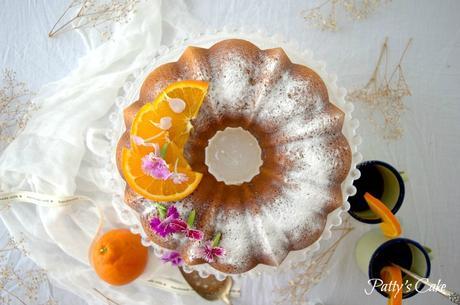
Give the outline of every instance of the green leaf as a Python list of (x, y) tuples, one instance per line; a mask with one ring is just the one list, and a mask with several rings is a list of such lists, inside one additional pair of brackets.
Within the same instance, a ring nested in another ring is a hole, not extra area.
[(167, 210), (165, 206), (157, 203), (154, 203), (154, 207), (155, 206), (160, 217), (160, 219), (164, 219), (166, 216), (166, 214)]
[(196, 211), (194, 210), (192, 210), (189, 215), (187, 221), (187, 223), (189, 227), (193, 227), (195, 221), (196, 215)]
[(212, 242), (212, 246), (215, 247), (217, 247), (220, 243), (221, 238), (221, 234), (220, 232), (216, 234)]
[(168, 142), (164, 144), (163, 145), (160, 150), (160, 155), (162, 159), (165, 159), (166, 153), (168, 148), (169, 142)]

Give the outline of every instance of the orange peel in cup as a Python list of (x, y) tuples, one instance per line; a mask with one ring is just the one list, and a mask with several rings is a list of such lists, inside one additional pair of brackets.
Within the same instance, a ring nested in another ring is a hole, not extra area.
[(402, 273), (400, 269), (396, 267), (392, 266), (385, 266), (380, 272), (380, 276), (385, 284), (391, 284), (389, 283), (396, 284), (397, 289), (393, 289), (389, 291), (388, 305), (402, 305), (402, 289), (399, 289), (399, 287), (402, 287)]
[(385, 204), (371, 194), (367, 192), (364, 194), (364, 198), (373, 212), (381, 218), (382, 222), (380, 225), (381, 230), (385, 236), (393, 238), (397, 237), (402, 234), (402, 229), (400, 223), (397, 218)]

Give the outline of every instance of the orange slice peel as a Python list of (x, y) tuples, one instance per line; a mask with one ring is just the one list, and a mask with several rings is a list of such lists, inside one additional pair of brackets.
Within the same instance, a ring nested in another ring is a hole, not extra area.
[(373, 212), (381, 218), (382, 222), (380, 225), (382, 232), (385, 236), (393, 238), (397, 237), (402, 234), (402, 229), (400, 223), (397, 218), (385, 204), (375, 197), (370, 194), (366, 192), (364, 195), (364, 198)]
[(402, 305), (402, 289), (398, 288), (402, 286), (402, 273), (400, 269), (396, 267), (392, 266), (385, 266), (380, 272), (380, 276), (385, 284), (396, 284), (397, 289), (393, 289), (389, 291), (388, 305)]

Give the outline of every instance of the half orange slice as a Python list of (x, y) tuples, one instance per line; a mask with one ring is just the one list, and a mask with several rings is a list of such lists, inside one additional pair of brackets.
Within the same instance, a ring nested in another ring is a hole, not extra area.
[(387, 284), (393, 283), (397, 284), (397, 289), (393, 289), (389, 292), (388, 305), (402, 305), (402, 289), (398, 289), (402, 284), (402, 273), (400, 269), (396, 267), (390, 266), (385, 266), (380, 272), (380, 276), (384, 283)]
[[(174, 156), (174, 152), (178, 150), (173, 143), (169, 143), (168, 146), (169, 153), (167, 152), (164, 158), (169, 174), (161, 177), (152, 176), (149, 172), (145, 170), (144, 158), (148, 158), (149, 154), (145, 155), (141, 155), (134, 150), (123, 148), (122, 155), (122, 165), (124, 178), (130, 187), (138, 194), (150, 200), (163, 202), (168, 201), (177, 201), (182, 199), (189, 195), (196, 189), (202, 178), (202, 174), (191, 170), (187, 163), (184, 164), (182, 158)], [(177, 176), (176, 180), (173, 175)]]
[(140, 109), (136, 115), (131, 128), (131, 135), (135, 135), (145, 139), (149, 139), (163, 133), (168, 132), (170, 140), (175, 143), (178, 148), (182, 149), (188, 139), (190, 132), (193, 127), (190, 121), (195, 118), (205, 98), (208, 88), (208, 83), (203, 81), (187, 80), (173, 83), (160, 93), (152, 103), (147, 103)]
[(378, 199), (373, 196), (369, 193), (366, 192), (364, 195), (364, 198), (373, 212), (379, 216), (382, 220), (380, 227), (384, 235), (393, 238), (398, 236), (402, 233), (402, 229), (400, 223), (396, 217), (387, 206)]

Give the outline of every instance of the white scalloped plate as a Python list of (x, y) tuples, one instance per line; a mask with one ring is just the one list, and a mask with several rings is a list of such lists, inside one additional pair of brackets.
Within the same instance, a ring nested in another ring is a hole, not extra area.
[[(171, 47), (161, 46), (151, 57), (146, 59), (145, 67), (131, 74), (127, 79), (125, 85), (121, 88), (116, 101), (116, 109), (109, 117), (112, 124), (112, 131), (107, 135), (111, 140), (111, 157), (107, 168), (111, 174), (110, 185), (114, 187), (114, 193), (112, 204), (123, 222), (130, 228), (133, 233), (140, 234), (144, 245), (153, 247), (156, 255), (161, 256), (164, 249), (148, 240), (140, 221), (139, 212), (129, 208), (123, 201), (125, 182), (119, 175), (116, 165), (115, 154), (117, 143), (125, 128), (123, 121), (123, 109), (138, 99), (140, 88), (144, 80), (151, 71), (162, 64), (176, 61), (187, 47), (191, 45), (207, 48), (219, 41), (231, 38), (247, 39), (262, 49), (282, 47), (292, 61), (309, 67), (321, 76), (328, 89), (330, 101), (342, 110), (345, 114), (344, 126), (342, 130), (350, 145), (352, 153), (352, 164), (348, 175), (342, 184), (342, 193), (344, 200), (344, 205), (329, 214), (324, 231), (319, 239), (307, 248), (297, 251), (292, 251), (280, 265), (276, 267), (261, 264), (246, 273), (231, 276), (257, 276), (263, 273), (283, 272), (292, 264), (307, 258), (320, 249), (321, 241), (330, 239), (332, 234), (331, 228), (342, 224), (342, 213), (346, 213), (349, 208), (348, 197), (354, 194), (356, 190), (353, 185), (353, 181), (361, 175), (355, 166), (362, 160), (362, 155), (356, 150), (362, 139), (356, 133), (359, 123), (356, 119), (352, 119), (351, 114), (353, 110), (353, 105), (345, 100), (346, 90), (337, 86), (337, 76), (326, 73), (324, 62), (314, 60), (312, 52), (308, 50), (301, 51), (298, 45), (284, 41), (280, 36), (276, 35), (269, 37), (265, 36), (260, 32), (249, 34), (243, 34), (239, 31), (222, 30), (211, 33), (203, 33), (185, 40), (177, 42)], [(213, 268), (208, 264), (192, 266), (183, 266), (186, 272), (198, 271), (201, 276), (205, 277), (213, 274), (219, 279), (223, 279), (228, 275)]]

